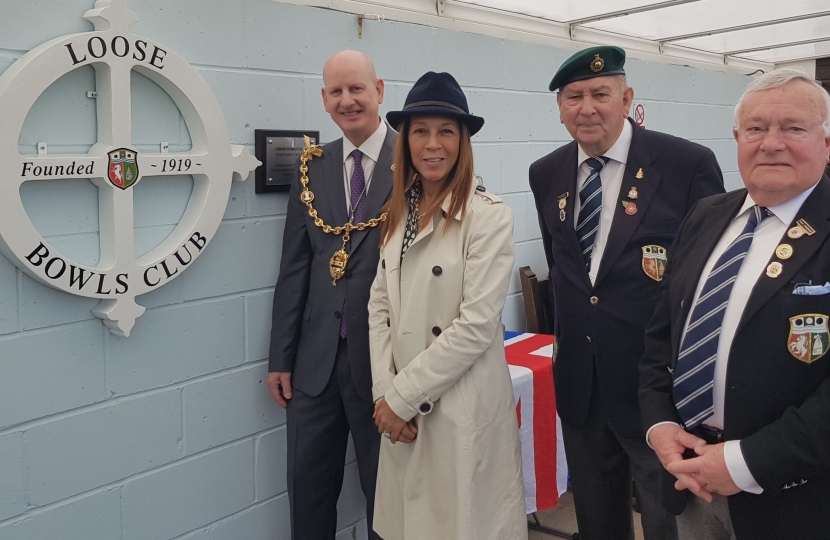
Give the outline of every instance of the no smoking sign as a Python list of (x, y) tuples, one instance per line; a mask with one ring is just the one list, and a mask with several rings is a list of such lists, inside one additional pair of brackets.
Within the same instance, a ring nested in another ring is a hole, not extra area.
[(634, 120), (639, 127), (645, 128), (646, 124), (645, 117), (646, 119), (645, 109), (645, 105), (642, 103), (636, 103), (634, 109)]

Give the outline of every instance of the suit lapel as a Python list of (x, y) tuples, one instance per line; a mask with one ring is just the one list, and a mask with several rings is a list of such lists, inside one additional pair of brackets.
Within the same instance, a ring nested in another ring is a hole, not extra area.
[[(619, 193), (616, 198), (614, 215), (601, 260), (598, 274), (594, 287), (598, 286), (602, 280), (610, 271), (616, 261), (628, 245), (631, 238), (637, 229), (654, 196), (662, 176), (649, 166), (656, 158), (652, 147), (646, 139), (642, 128), (633, 125), (632, 139)], [(623, 200), (636, 203), (637, 212), (632, 215), (626, 214), (626, 208), (622, 204)], [(632, 186), (637, 188), (638, 198), (632, 201), (627, 196)], [(635, 178), (641, 168), (643, 172), (642, 178)]]
[(695, 292), (705, 266), (721, 237), (740, 209), (745, 199), (746, 191), (742, 190), (740, 196), (728, 196), (721, 203), (711, 206), (708, 210), (701, 229), (693, 244), (693, 251), (686, 259), (686, 264), (681, 268), (671, 270), (672, 289), (684, 291), (684, 295), (679, 304), (681, 305), (680, 316), (676, 319), (672, 329), (673, 337), (672, 343), (679, 349), (681, 335), (693, 303)]
[[(745, 325), (781, 288), (789, 283), (797, 272), (815, 253), (824, 242), (830, 231), (830, 210), (826, 204), (830, 197), (830, 180), (825, 175), (817, 186), (804, 202), (792, 222), (788, 225), (787, 229), (793, 226), (800, 219), (804, 220), (816, 230), (814, 235), (805, 235), (797, 239), (790, 239), (785, 233), (779, 243), (787, 243), (793, 247), (793, 254), (791, 258), (782, 262), (783, 268), (782, 272), (777, 278), (772, 278), (764, 274), (760, 276), (754, 287), (744, 310), (736, 332), (740, 332)], [(770, 261), (779, 261), (774, 253)]]
[[(387, 134), (372, 175), (372, 177), (367, 194), (366, 206), (362, 222), (368, 222), (369, 219), (378, 217), (391, 192), (393, 183), (393, 173), (391, 169), (395, 139), (395, 132), (387, 126)], [(364, 239), (369, 234), (370, 228), (363, 231), (354, 231), (351, 235), (351, 253), (355, 252)]]
[[(551, 183), (552, 198), (551, 203), (551, 211), (554, 216), (549, 221), (554, 224), (554, 228), (560, 228), (562, 239), (567, 250), (574, 255), (576, 261), (582, 262), (582, 252), (575, 229), (575, 217), (579, 211), (577, 204), (579, 187), (577, 183), (578, 154), (576, 141), (568, 144), (568, 151), (563, 160), (564, 166), (559, 168), (558, 173), (555, 173)], [(568, 272), (563, 275), (575, 280), (577, 285), (581, 285), (589, 290), (591, 286), (588, 273), (581, 264), (576, 264), (585, 271), (579, 272)], [(563, 222), (559, 216), (558, 197), (567, 193), (565, 218)]]
[(341, 139), (328, 144), (322, 161), (322, 169), (320, 179), (309, 177), (309, 188), (313, 191), (315, 182), (324, 186), (325, 197), (329, 205), (331, 221), (324, 219), (325, 223), (333, 227), (341, 226), (348, 220), (347, 209), (343, 172), (343, 143)]

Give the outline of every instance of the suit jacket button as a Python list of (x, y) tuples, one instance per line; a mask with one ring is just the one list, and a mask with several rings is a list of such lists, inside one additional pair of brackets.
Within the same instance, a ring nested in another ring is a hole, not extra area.
[(341, 313), (339, 311), (335, 311), (334, 316), (339, 319), (340, 317), (341, 319)]
[(432, 329), (432, 334), (437, 337), (438, 336), (440, 335), (442, 331), (438, 326), (434, 326)]
[(390, 319), (388, 318), (386, 319), (387, 325), (387, 327), (390, 327), (391, 326)]
[(442, 268), (439, 266), (434, 266), (432, 269), (432, 273), (436, 276), (440, 276), (442, 273)]
[(345, 279), (347, 279), (347, 280), (352, 278), (352, 273), (348, 271), (346, 272), (345, 273)]
[(430, 405), (427, 403), (422, 403), (419, 408), (422, 413), (426, 413), (430, 411)]
[(597, 305), (599, 300), (598, 301), (598, 297), (594, 296), (592, 296), (589, 301), (593, 305)]

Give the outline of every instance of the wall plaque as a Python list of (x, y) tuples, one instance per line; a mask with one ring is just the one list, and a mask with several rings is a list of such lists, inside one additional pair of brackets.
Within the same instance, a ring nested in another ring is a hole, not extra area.
[(303, 151), (304, 145), (304, 136), (308, 136), (313, 144), (319, 144), (319, 132), (304, 130), (297, 131), (281, 130), (257, 130), (255, 132), (255, 147), (256, 157), (264, 164), (257, 169), (256, 176), (256, 193), (264, 193), (284, 191), (288, 191), (292, 182), (298, 179), (299, 158)]

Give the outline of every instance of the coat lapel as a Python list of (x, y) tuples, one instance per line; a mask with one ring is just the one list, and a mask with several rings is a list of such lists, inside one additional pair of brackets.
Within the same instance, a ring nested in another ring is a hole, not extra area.
[[(826, 203), (830, 198), (830, 179), (825, 175), (813, 191), (804, 202), (793, 221), (786, 229), (792, 228), (800, 218), (804, 220), (816, 230), (814, 235), (805, 235), (797, 239), (790, 239), (785, 232), (779, 243), (787, 243), (793, 246), (793, 254), (791, 258), (782, 262), (783, 271), (777, 278), (771, 278), (764, 273), (760, 276), (753, 289), (745, 308), (736, 332), (740, 332), (747, 323), (783, 286), (788, 285), (796, 273), (815, 253), (824, 242), (830, 231), (830, 209)], [(773, 253), (770, 262), (779, 260)]]
[(405, 228), (405, 223), (401, 222), (396, 228), (386, 243), (381, 255), (384, 261), (387, 290), (393, 318), (399, 320), (401, 311), (400, 280), (401, 253)]
[(329, 205), (331, 222), (324, 218), (324, 222), (332, 227), (341, 226), (348, 220), (343, 173), (343, 141), (339, 139), (326, 146), (322, 162), (322, 169), (319, 179), (309, 176), (309, 189), (313, 191), (315, 183), (324, 185), (325, 197)]
[[(553, 196), (551, 203), (551, 211), (554, 217), (550, 218), (551, 223), (558, 224), (566, 250), (574, 254), (575, 260), (582, 261), (582, 252), (575, 229), (575, 218), (579, 210), (577, 203), (579, 187), (577, 183), (578, 154), (576, 141), (568, 144), (568, 151), (563, 160), (564, 166), (560, 168), (552, 180), (551, 189)], [(582, 272), (564, 273), (567, 277), (572, 278), (587, 290), (591, 288), (590, 280), (587, 270)], [(561, 220), (559, 216), (558, 200), (556, 198), (567, 193), (567, 197), (565, 209), (565, 221)], [(583, 269), (585, 265), (578, 265)]]
[[(391, 192), (393, 184), (393, 173), (391, 169), (395, 139), (395, 132), (387, 126), (387, 134), (372, 175), (367, 195), (365, 212), (362, 221), (367, 222), (372, 218), (378, 217)], [(363, 231), (354, 231), (351, 235), (351, 252), (355, 251), (369, 233), (368, 228)]]
[[(633, 125), (632, 139), (619, 193), (616, 198), (614, 215), (603, 253), (594, 287), (598, 286), (614, 265), (629, 243), (630, 239), (637, 229), (653, 198), (661, 179), (661, 175), (655, 170), (650, 168), (650, 164), (657, 158), (650, 144), (644, 138), (643, 129)], [(622, 205), (623, 200), (636, 203), (637, 212), (632, 215), (626, 214), (626, 207)], [(630, 189), (636, 186), (638, 194), (638, 198), (632, 202), (628, 197)], [(643, 173), (642, 178), (635, 177), (642, 168)]]

